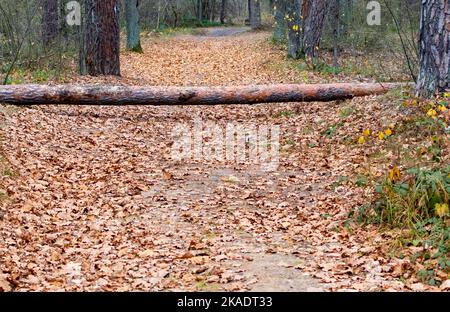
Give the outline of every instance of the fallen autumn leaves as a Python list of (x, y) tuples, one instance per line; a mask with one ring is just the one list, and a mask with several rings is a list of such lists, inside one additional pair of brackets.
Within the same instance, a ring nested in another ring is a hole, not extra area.
[[(280, 257), (271, 263), (296, 274), (279, 273), (282, 279), (299, 279), (306, 285), (305, 290), (419, 290), (430, 289), (410, 276), (407, 260), (389, 259), (384, 248), (391, 237), (372, 226), (350, 228), (345, 226), (350, 210), (369, 201), (370, 192), (352, 183), (335, 183), (342, 177), (352, 177), (363, 169), (367, 151), (346, 143), (341, 138), (360, 132), (369, 124), (383, 125), (385, 119), (394, 120), (397, 112), (384, 110), (376, 96), (347, 102), (353, 108), (351, 116), (341, 116), (342, 104), (332, 103), (325, 107), (317, 102), (305, 107), (301, 104), (259, 105), (252, 107), (126, 107), (33, 107), (2, 114), (2, 148), (14, 171), (14, 176), (2, 176), (1, 184), (10, 199), (0, 204), (5, 214), (0, 220), (0, 286), (4, 291), (57, 290), (113, 291), (144, 290), (256, 290), (264, 277), (261, 273), (267, 263), (266, 255), (275, 254)], [(276, 66), (284, 57), (282, 52), (272, 49), (263, 35), (244, 34), (235, 38), (203, 39), (185, 37), (147, 41), (144, 55), (123, 55), (125, 78), (112, 83), (162, 85), (226, 85), (268, 82), (297, 82), (292, 70)], [(180, 121), (191, 122), (195, 115), (222, 126), (232, 121), (276, 124), (281, 126), (282, 149), (279, 170), (269, 173), (257, 171), (252, 164), (186, 162), (176, 162), (170, 158), (171, 141), (170, 130)], [(327, 137), (321, 134), (340, 122), (345, 122), (346, 128), (334, 127), (336, 135)], [(279, 281), (268, 285), (275, 291), (282, 288)], [(309, 74), (312, 81), (320, 81), (320, 77)], [(303, 272), (315, 278), (304, 278)], [(74, 78), (78, 83), (85, 78)]]

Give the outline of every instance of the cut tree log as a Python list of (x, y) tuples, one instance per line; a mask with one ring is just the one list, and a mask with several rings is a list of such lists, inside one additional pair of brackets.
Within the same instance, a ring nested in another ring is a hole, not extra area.
[(122, 86), (76, 85), (16, 85), (0, 86), (0, 102), (18, 105), (37, 105), (60, 104), (87, 105), (211, 105), (236, 104), (248, 104), (290, 102), (323, 102), (349, 99), (357, 97), (382, 94), (400, 86), (407, 86), (411, 84), (391, 83), (382, 84), (378, 83), (341, 83), (337, 84), (293, 84), (238, 86), (218, 87), (156, 87)]

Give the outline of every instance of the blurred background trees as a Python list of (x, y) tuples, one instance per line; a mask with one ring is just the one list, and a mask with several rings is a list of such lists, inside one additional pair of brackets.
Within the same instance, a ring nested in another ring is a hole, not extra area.
[[(295, 59), (304, 59), (310, 68), (324, 68), (332, 72), (339, 72), (342, 68), (342, 60), (349, 55), (353, 57), (365, 55), (387, 55), (403, 66), (403, 70), (409, 80), (417, 80), (419, 73), (419, 45), (421, 0), (381, 0), (376, 2), (365, 0), (186, 0), (117, 0), (119, 25), (122, 32), (123, 46), (134, 51), (141, 51), (139, 33), (162, 32), (175, 28), (189, 28), (228, 25), (246, 25), (256, 29), (273, 30), (273, 42), (286, 50), (286, 54)], [(36, 81), (47, 79), (48, 75), (64, 75), (66, 68), (82, 67), (87, 47), (83, 46), (86, 38), (82, 26), (69, 26), (66, 22), (68, 0), (0, 0), (0, 81), (6, 83), (19, 83), (17, 76), (10, 73), (28, 69)], [(375, 18), (372, 22), (368, 21), (368, 17), (378, 5), (381, 10), (379, 24)], [(381, 56), (373, 66), (387, 66)], [(82, 12), (84, 16), (86, 0), (81, 0)], [(447, 1), (436, 0), (434, 6)], [(389, 74), (379, 80), (389, 80)], [(422, 35), (422, 41), (427, 39)]]
[[(80, 67), (80, 72), (86, 72), (85, 61), (87, 47), (83, 45), (87, 37), (84, 31), (85, 25), (67, 25), (66, 18), (69, 11), (67, 6), (72, 0), (0, 0), (0, 83), (20, 83), (20, 77), (23, 71), (31, 71), (34, 80), (38, 82), (54, 76), (63, 76), (67, 68)], [(140, 51), (139, 32), (144, 31), (163, 32), (170, 29), (183, 27), (187, 28), (215, 26), (226, 24), (244, 25), (249, 16), (248, 0), (117, 0), (120, 28), (124, 32), (122, 38), (128, 41), (123, 45), (134, 51)], [(78, 0), (81, 7), (81, 15), (85, 17), (87, 0)], [(260, 1), (264, 1), (263, 9), (266, 15), (270, 14), (268, 1), (258, 0), (258, 8)], [(256, 17), (256, 23), (260, 25), (261, 18)], [(10, 75), (18, 71), (19, 75)]]

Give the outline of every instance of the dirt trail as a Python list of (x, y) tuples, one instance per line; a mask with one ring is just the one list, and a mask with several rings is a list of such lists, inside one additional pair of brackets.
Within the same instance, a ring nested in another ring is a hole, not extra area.
[(249, 27), (224, 27), (226, 28), (220, 27), (216, 27), (218, 28), (213, 28), (207, 29), (203, 35), (209, 37), (220, 37), (233, 36), (241, 34), (249, 31), (252, 29)]
[[(365, 282), (364, 290), (378, 287), (382, 278), (351, 264), (361, 256), (359, 244), (364, 238), (350, 241), (341, 228), (350, 209), (364, 201), (364, 194), (356, 189), (339, 187), (335, 182), (342, 176), (350, 176), (361, 157), (346, 144), (325, 138), (320, 133), (339, 120), (339, 104), (300, 104), (277, 105), (198, 107), (33, 107), (2, 115), (1, 146), (15, 171), (14, 177), (2, 178), (11, 200), (0, 205), (6, 213), (0, 220), (0, 267), (17, 290), (261, 290), (280, 291), (323, 290)], [(108, 83), (161, 85), (220, 85), (280, 82), (321, 81), (311, 73), (299, 73), (283, 65), (285, 53), (270, 46), (267, 34), (240, 33), (242, 29), (232, 29), (233, 36), (224, 37), (224, 30), (213, 30), (201, 41), (184, 37), (150, 38), (143, 42), (145, 55), (122, 54), (123, 78)], [(222, 129), (235, 122), (253, 125), (280, 126), (280, 161), (277, 170), (265, 173), (253, 163), (203, 160), (174, 160), (170, 153), (176, 141), (171, 132), (180, 123), (190, 127), (196, 119), (211, 122)], [(364, 103), (360, 110), (367, 114), (377, 109), (377, 104)], [(332, 265), (338, 265), (342, 272), (342, 280), (329, 273)], [(74, 81), (102, 82), (75, 77)], [(306, 274), (319, 276), (326, 285)]]

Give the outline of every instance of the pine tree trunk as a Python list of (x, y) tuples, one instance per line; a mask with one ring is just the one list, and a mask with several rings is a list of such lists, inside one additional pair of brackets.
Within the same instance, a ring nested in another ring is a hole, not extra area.
[(302, 47), (301, 45), (302, 41), (302, 31), (301, 8), (301, 0), (286, 0), (286, 12), (285, 17), (288, 30), (288, 57), (293, 59), (297, 59), (301, 57)]
[(139, 19), (140, 21), (139, 12), (139, 0), (126, 0), (125, 3), (126, 16), (127, 28), (127, 49), (135, 52), (142, 53), (143, 51), (141, 46), (140, 37), (140, 30)]
[(252, 29), (257, 29), (261, 27), (261, 0), (250, 0), (249, 15), (250, 25)]
[(86, 0), (86, 17), (85, 38), (85, 62), (87, 74), (94, 76), (103, 75), (111, 75), (120, 76), (120, 39), (119, 18), (118, 5), (117, 0), (104, 0), (100, 1), (92, 0)]
[(284, 0), (274, 0), (273, 5), (273, 13), (275, 21), (275, 25), (274, 32), (273, 36), (276, 41), (281, 41), (285, 40), (286, 36), (286, 23), (285, 19), (286, 11), (286, 1)]
[(322, 37), (322, 33), (328, 5), (329, 1), (325, 0), (304, 0), (302, 8), (303, 24), (303, 43), (302, 43), (304, 55), (305, 55), (306, 59), (315, 59), (318, 55), (320, 42)]
[(418, 96), (431, 97), (437, 92), (443, 91), (450, 88), (450, 0), (428, 0), (422, 1), (421, 18), (420, 41), (420, 68), (416, 92)]
[(43, 0), (42, 32), (42, 38), (44, 45), (47, 45), (54, 39), (58, 36), (59, 20), (59, 16), (58, 12), (59, 12), (58, 0)]
[(328, 101), (343, 100), (361, 96), (382, 94), (406, 84), (354, 83), (335, 83), (333, 84), (294, 84), (212, 87), (154, 87), (132, 86), (74, 85), (14, 85), (0, 86), (0, 102), (18, 105), (32, 104), (36, 105), (61, 104), (84, 105), (153, 105), (157, 106), (166, 105), (221, 105), (294, 102)]

